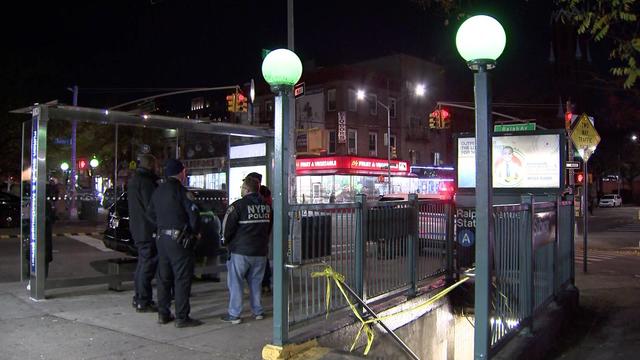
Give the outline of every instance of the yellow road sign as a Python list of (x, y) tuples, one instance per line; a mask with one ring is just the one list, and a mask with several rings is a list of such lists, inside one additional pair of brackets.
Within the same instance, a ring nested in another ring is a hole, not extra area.
[(573, 129), (570, 136), (572, 141), (582, 157), (587, 158), (594, 152), (601, 139), (598, 133), (586, 114), (582, 114), (578, 119), (576, 124)]

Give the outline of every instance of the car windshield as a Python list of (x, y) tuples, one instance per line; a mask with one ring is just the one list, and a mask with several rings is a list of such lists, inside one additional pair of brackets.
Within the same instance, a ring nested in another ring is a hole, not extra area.
[(605, 199), (613, 199), (616, 197), (613, 195), (606, 195), (602, 198)]

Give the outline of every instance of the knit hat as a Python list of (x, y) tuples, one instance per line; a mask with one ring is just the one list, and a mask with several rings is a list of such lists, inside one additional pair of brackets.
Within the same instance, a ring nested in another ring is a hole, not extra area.
[(180, 173), (184, 168), (184, 166), (179, 160), (175, 159), (168, 159), (165, 163), (165, 176), (174, 176)]

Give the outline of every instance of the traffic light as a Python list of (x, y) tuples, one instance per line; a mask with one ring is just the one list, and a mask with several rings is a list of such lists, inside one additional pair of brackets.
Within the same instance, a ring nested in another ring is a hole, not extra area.
[(451, 124), (451, 117), (449, 112), (445, 109), (440, 109), (439, 113), (440, 113), (441, 124), (440, 124), (442, 129), (445, 129), (450, 128)]
[(84, 170), (87, 168), (88, 164), (88, 162), (86, 158), (79, 158), (77, 161), (77, 168), (80, 170)]
[(391, 149), (391, 157), (393, 158), (397, 158), (397, 150), (396, 146), (391, 146), (390, 151)]
[(441, 127), (441, 121), (438, 109), (429, 114), (429, 128), (434, 129), (440, 129)]
[(227, 106), (228, 111), (231, 112), (236, 112), (236, 99), (235, 94), (231, 94), (226, 96)]
[(237, 93), (236, 96), (236, 112), (247, 112), (248, 110), (248, 100), (246, 96), (245, 96), (241, 93)]
[(584, 173), (581, 171), (578, 171), (574, 172), (574, 183), (577, 185), (583, 185), (584, 181)]

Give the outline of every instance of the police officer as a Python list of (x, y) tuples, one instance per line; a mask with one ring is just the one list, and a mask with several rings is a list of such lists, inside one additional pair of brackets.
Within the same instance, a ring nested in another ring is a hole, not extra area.
[(170, 311), (171, 291), (173, 287), (175, 297), (175, 326), (179, 328), (202, 325), (201, 321), (189, 317), (190, 309), (189, 298), (194, 267), (194, 259), (195, 255), (192, 247), (185, 247), (178, 241), (188, 233), (196, 233), (198, 208), (188, 197), (187, 191), (182, 184), (186, 178), (186, 170), (180, 161), (173, 159), (168, 159), (165, 165), (166, 182), (160, 185), (153, 194), (147, 213), (149, 217), (157, 225), (157, 246), (159, 255), (157, 276), (158, 282), (158, 323), (165, 324), (174, 319)]
[(153, 235), (156, 227), (146, 218), (146, 211), (156, 188), (158, 178), (155, 173), (156, 163), (155, 157), (149, 154), (144, 154), (139, 159), (139, 165), (134, 174), (128, 183), (128, 202), (130, 231), (137, 249), (138, 256), (136, 269), (134, 274), (135, 292), (133, 304), (137, 312), (154, 312), (158, 309), (153, 301), (151, 282), (156, 273), (157, 265), (157, 248)]
[(228, 314), (221, 317), (221, 321), (238, 324), (242, 321), (240, 316), (242, 312), (243, 284), (245, 278), (249, 285), (251, 309), (256, 320), (264, 319), (264, 310), (261, 303), (261, 285), (267, 261), (268, 248), (272, 214), (271, 208), (259, 194), (259, 184), (254, 178), (246, 177), (243, 181), (241, 190), (242, 198), (233, 203), (227, 210), (223, 223), (223, 234), (230, 253), (227, 263), (227, 280), (230, 297), (228, 309)]

